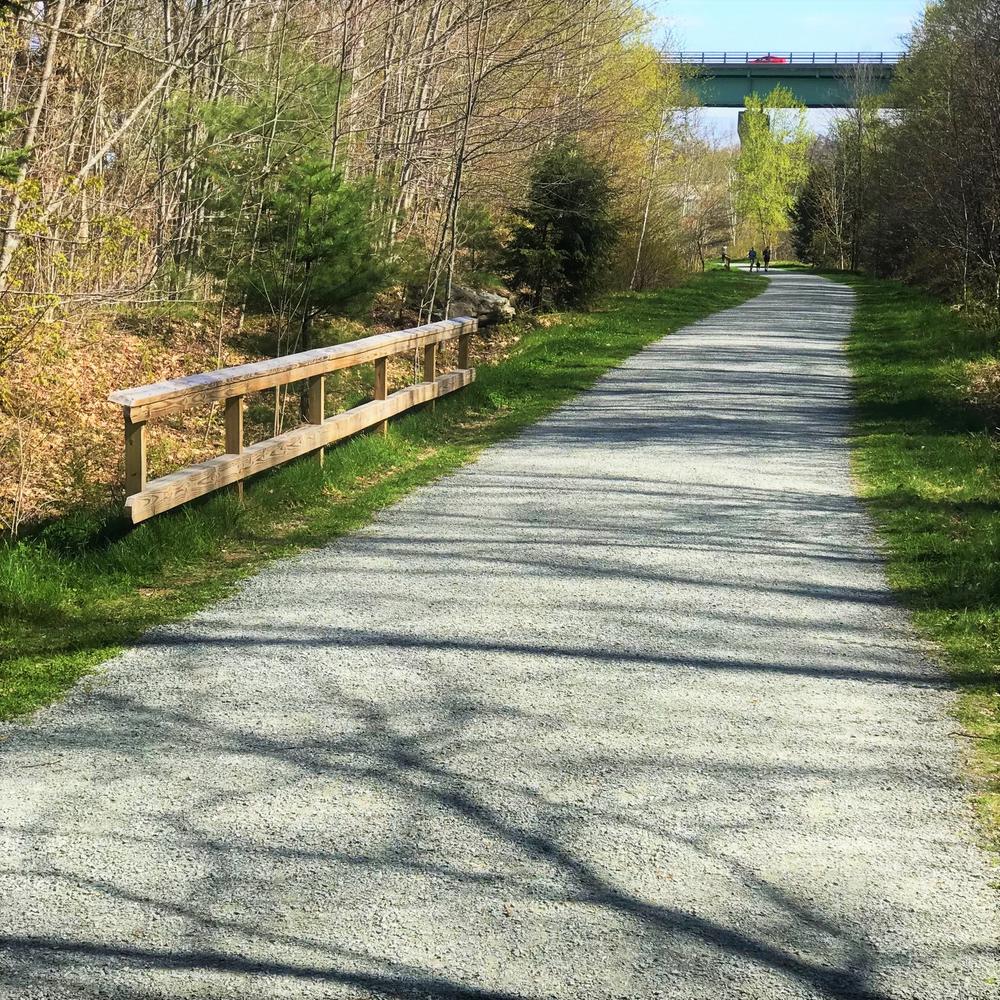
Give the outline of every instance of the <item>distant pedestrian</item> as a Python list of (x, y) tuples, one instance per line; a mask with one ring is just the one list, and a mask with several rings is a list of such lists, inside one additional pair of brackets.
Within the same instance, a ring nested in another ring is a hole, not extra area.
[[(764, 248), (763, 255), (764, 269), (767, 273), (771, 257), (771, 250), (769, 246)], [(758, 268), (759, 271), (759, 265)]]
[(730, 258), (728, 254), (728, 246), (723, 246), (722, 251), (722, 262), (726, 270), (730, 270)]
[(755, 248), (751, 247), (748, 253), (748, 259), (750, 263), (749, 271), (753, 272), (755, 264), (756, 264), (759, 271), (759, 264), (757, 260), (757, 252)]

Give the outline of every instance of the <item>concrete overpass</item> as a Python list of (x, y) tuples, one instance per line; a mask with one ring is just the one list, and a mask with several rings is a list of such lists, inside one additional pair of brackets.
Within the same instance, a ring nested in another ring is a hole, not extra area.
[(860, 82), (868, 94), (881, 95), (887, 92), (902, 54), (898, 52), (676, 52), (667, 54), (666, 60), (687, 69), (685, 84), (705, 107), (743, 107), (745, 98), (752, 93), (764, 97), (778, 85), (788, 88), (797, 100), (810, 108), (840, 108), (854, 106)]

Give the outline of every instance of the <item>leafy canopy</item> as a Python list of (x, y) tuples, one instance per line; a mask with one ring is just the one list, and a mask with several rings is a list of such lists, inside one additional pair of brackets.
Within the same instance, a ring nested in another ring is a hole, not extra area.
[(735, 192), (738, 211), (752, 222), (762, 243), (767, 246), (774, 243), (778, 234), (788, 228), (798, 189), (808, 175), (808, 155), (811, 140), (806, 125), (805, 106), (797, 102), (787, 88), (776, 87), (763, 99), (756, 95), (749, 95), (745, 100), (745, 110), (741, 123), (741, 150), (735, 165)]

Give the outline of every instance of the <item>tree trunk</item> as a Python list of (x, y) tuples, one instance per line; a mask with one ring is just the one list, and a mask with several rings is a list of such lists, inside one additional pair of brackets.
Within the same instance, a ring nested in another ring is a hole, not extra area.
[[(66, 6), (66, 0), (57, 0), (38, 91), (30, 120), (21, 145), (23, 151), (30, 151), (34, 145), (40, 120), (44, 111), (52, 77), (59, 37)], [(19, 241), (17, 230), (23, 206), (21, 188), (26, 178), (30, 163), (26, 159), (18, 171), (7, 216), (2, 247), (0, 251), (0, 293), (7, 291), (9, 284), (9, 272)]]

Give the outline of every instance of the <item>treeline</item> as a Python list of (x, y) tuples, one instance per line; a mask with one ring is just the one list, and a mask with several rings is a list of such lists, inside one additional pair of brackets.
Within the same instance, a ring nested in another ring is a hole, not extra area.
[(618, 231), (616, 274), (654, 282), (658, 264), (642, 260), (650, 210), (664, 210), (655, 193), (681, 131), (679, 80), (643, 37), (645, 14), (633, 0), (203, 0), (151, 4), (137, 0), (45, 0), (3, 26), (2, 104), (4, 199), (0, 253), (0, 291), (11, 293), (22, 314), (77, 303), (215, 297), (221, 304), (265, 308), (307, 332), (310, 316), (322, 310), (352, 311), (390, 284), (404, 287), (422, 317), (447, 311), (456, 277), (489, 277), (515, 211), (527, 196), (533, 164), (556, 144), (576, 144), (608, 177)]
[[(691, 138), (678, 74), (651, 44), (649, 19), (638, 0), (94, 0), (40, 0), (16, 5), (0, 16), (0, 522), (7, 529), (83, 502), (105, 502), (116, 481), (118, 430), (102, 399), (106, 389), (269, 353), (290, 353), (344, 335), (333, 316), (392, 326), (448, 315), (462, 286), (511, 291), (526, 309), (577, 305), (603, 287), (645, 289), (672, 280), (681, 269), (703, 265), (730, 225), (727, 158)], [(191, 320), (174, 338), (149, 336), (166, 316)], [(198, 455), (161, 442), (186, 462)]]
[(820, 265), (856, 269), (918, 283), (969, 307), (1000, 313), (1000, 0), (938, 0), (930, 5), (914, 30), (888, 100), (880, 102), (868, 95), (863, 74), (858, 81), (858, 105), (813, 152), (809, 173), (795, 208), (794, 239), (800, 258)]

